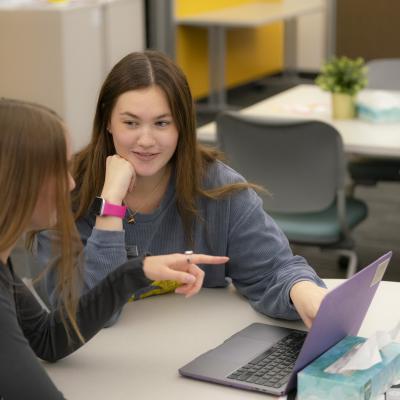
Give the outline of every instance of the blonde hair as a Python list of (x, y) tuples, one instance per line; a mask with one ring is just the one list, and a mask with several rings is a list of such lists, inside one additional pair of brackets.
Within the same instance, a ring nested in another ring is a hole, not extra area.
[(76, 322), (76, 313), (78, 294), (78, 277), (79, 271), (77, 262), (80, 251), (80, 242), (71, 211), (69, 188), (67, 153), (65, 137), (65, 130), (62, 120), (51, 110), (36, 104), (14, 100), (0, 98), (0, 223), (0, 253), (14, 246), (17, 241), (28, 229), (40, 192), (48, 179), (55, 178), (55, 191), (57, 219), (57, 224), (55, 228), (58, 232), (57, 249), (60, 256), (57, 263), (58, 273), (57, 290), (61, 312), (61, 318), (70, 339), (71, 327), (81, 341), (84, 341)]

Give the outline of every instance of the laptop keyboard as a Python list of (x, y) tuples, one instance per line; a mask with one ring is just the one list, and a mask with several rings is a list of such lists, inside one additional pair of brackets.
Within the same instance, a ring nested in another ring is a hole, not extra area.
[(306, 332), (294, 331), (280, 340), (270, 348), (245, 365), (238, 369), (228, 376), (228, 378), (240, 381), (258, 384), (259, 385), (278, 388), (287, 383), (306, 336)]

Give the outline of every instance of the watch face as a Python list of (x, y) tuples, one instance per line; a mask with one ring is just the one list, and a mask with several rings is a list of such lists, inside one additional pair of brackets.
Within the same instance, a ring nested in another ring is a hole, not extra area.
[(90, 208), (91, 212), (95, 214), (96, 215), (100, 216), (102, 215), (104, 200), (100, 197), (96, 197), (93, 202)]

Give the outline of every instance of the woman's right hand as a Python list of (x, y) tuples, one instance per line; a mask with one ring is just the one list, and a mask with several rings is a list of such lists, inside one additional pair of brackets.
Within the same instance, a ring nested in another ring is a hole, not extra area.
[(121, 204), (127, 193), (133, 190), (136, 177), (135, 171), (131, 163), (118, 155), (107, 156), (105, 179), (101, 196), (109, 202), (113, 204)]
[(225, 264), (230, 258), (221, 256), (212, 256), (201, 254), (191, 254), (189, 255), (176, 253), (176, 254), (157, 256), (150, 256), (145, 258), (143, 264), (143, 269), (146, 277), (154, 281), (167, 280), (172, 280), (177, 281), (182, 284), (175, 291), (176, 293), (183, 294), (188, 298), (199, 292), (202, 286), (204, 278), (204, 272), (195, 264)]

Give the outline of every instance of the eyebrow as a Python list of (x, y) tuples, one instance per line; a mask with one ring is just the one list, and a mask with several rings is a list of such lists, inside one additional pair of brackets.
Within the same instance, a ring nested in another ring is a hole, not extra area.
[[(132, 113), (127, 111), (128, 112), (124, 112), (120, 113), (120, 116), (127, 116), (133, 118), (140, 119), (140, 117)], [(165, 113), (160, 115), (159, 115), (154, 118), (154, 119), (158, 119), (167, 117), (171, 117), (173, 116), (169, 113)]]

